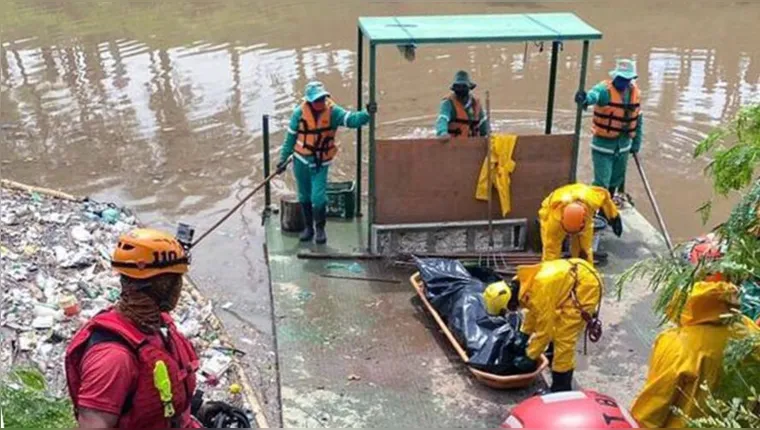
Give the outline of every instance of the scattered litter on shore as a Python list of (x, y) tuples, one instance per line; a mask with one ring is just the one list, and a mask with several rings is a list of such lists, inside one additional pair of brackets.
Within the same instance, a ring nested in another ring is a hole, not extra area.
[[(0, 310), (0, 375), (6, 375), (14, 365), (33, 364), (42, 371), (52, 392), (59, 396), (67, 396), (63, 363), (66, 345), (82, 324), (99, 312), (113, 305), (120, 296), (119, 277), (110, 269), (110, 255), (119, 235), (137, 226), (139, 222), (130, 211), (113, 205), (89, 200), (77, 201), (0, 187), (0, 264), (2, 268)], [(213, 305), (210, 301), (200, 302), (198, 294), (186, 283), (179, 305), (173, 314), (181, 332), (191, 339), (201, 359), (201, 368), (198, 373), (199, 389), (204, 391), (206, 400), (230, 400), (229, 387), (238, 385), (237, 374), (232, 371), (233, 355), (238, 351), (223, 344), (221, 329), (213, 315)]]

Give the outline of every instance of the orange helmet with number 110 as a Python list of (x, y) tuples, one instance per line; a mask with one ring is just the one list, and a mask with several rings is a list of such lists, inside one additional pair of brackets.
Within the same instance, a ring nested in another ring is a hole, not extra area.
[(112, 268), (117, 272), (125, 276), (136, 279), (148, 279), (159, 275), (168, 273), (183, 274), (187, 272), (190, 263), (189, 257), (182, 246), (175, 237), (163, 232), (152, 229), (135, 229), (121, 236), (112, 257)]

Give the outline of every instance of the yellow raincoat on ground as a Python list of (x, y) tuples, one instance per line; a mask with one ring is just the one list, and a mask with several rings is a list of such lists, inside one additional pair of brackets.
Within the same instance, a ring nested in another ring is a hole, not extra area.
[(700, 282), (695, 284), (679, 322), (679, 326), (665, 331), (659, 335), (653, 348), (647, 382), (632, 407), (632, 414), (644, 428), (683, 428), (685, 421), (672, 411), (672, 407), (677, 407), (690, 417), (697, 418), (701, 416), (698, 405), (704, 401), (705, 395), (699, 385), (704, 382), (712, 389), (716, 388), (722, 372), (724, 350), (729, 339), (743, 337), (758, 329), (751, 320), (745, 318), (743, 322), (725, 324), (723, 316), (738, 306), (738, 289), (732, 284), (724, 282)]
[[(491, 138), (491, 182), (497, 189), (500, 201), (502, 216), (506, 216), (511, 210), (511, 206), (510, 185), (511, 181), (510, 176), (515, 168), (515, 163), (512, 159), (517, 140), (517, 135), (493, 135)], [(476, 190), (475, 198), (479, 200), (488, 201), (490, 190), (488, 190), (488, 155), (482, 165)]]
[(546, 261), (537, 265), (518, 267), (517, 276), (520, 282), (519, 302), (521, 306), (526, 312), (522, 332), (531, 336), (526, 353), (529, 359), (537, 360), (552, 341), (554, 345), (554, 358), (551, 370), (562, 373), (575, 369), (575, 348), (580, 335), (584, 333), (586, 324), (581, 315), (581, 309), (593, 315), (597, 310), (602, 297), (602, 287), (601, 278), (593, 266), (583, 259), (575, 259)]
[(600, 208), (609, 220), (619, 216), (618, 210), (611, 198), (609, 192), (604, 188), (577, 183), (560, 187), (545, 198), (539, 211), (539, 219), (541, 227), (541, 238), (543, 246), (542, 262), (559, 259), (562, 255), (562, 244), (567, 234), (561, 223), (562, 215), (565, 205), (577, 201), (585, 205), (587, 209), (587, 218), (584, 230), (580, 233), (572, 236), (570, 242), (571, 257), (576, 258), (581, 257), (581, 250), (585, 255), (586, 260), (593, 263), (593, 217)]

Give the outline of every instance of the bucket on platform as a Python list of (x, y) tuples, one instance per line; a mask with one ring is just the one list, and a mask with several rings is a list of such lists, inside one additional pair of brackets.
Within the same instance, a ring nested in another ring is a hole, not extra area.
[(608, 225), (608, 221), (602, 216), (596, 215), (594, 218), (594, 235), (592, 247), (594, 253), (597, 253), (598, 251), (601, 235), (599, 234), (602, 230), (606, 229)]
[(292, 196), (282, 197), (280, 204), (280, 222), (282, 230), (288, 232), (299, 232), (303, 231), (305, 227), (302, 212), (301, 206), (296, 197)]

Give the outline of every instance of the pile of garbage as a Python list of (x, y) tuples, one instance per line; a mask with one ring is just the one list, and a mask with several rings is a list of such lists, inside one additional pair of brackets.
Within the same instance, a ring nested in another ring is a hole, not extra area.
[[(0, 307), (0, 376), (7, 375), (13, 366), (33, 364), (42, 371), (52, 392), (60, 396), (67, 396), (63, 359), (68, 342), (83, 324), (101, 310), (113, 305), (120, 296), (119, 277), (111, 271), (109, 260), (119, 235), (137, 226), (138, 222), (130, 211), (113, 205), (88, 200), (76, 201), (30, 192), (0, 187), (0, 263), (2, 267)], [(198, 373), (199, 389), (204, 391), (206, 400), (222, 400), (247, 409), (241, 396), (236, 374), (232, 369), (234, 349), (223, 345), (221, 327), (214, 322), (212, 302), (201, 303), (196, 291), (186, 283), (178, 308), (172, 313), (179, 328), (193, 343), (201, 359), (201, 368)]]

